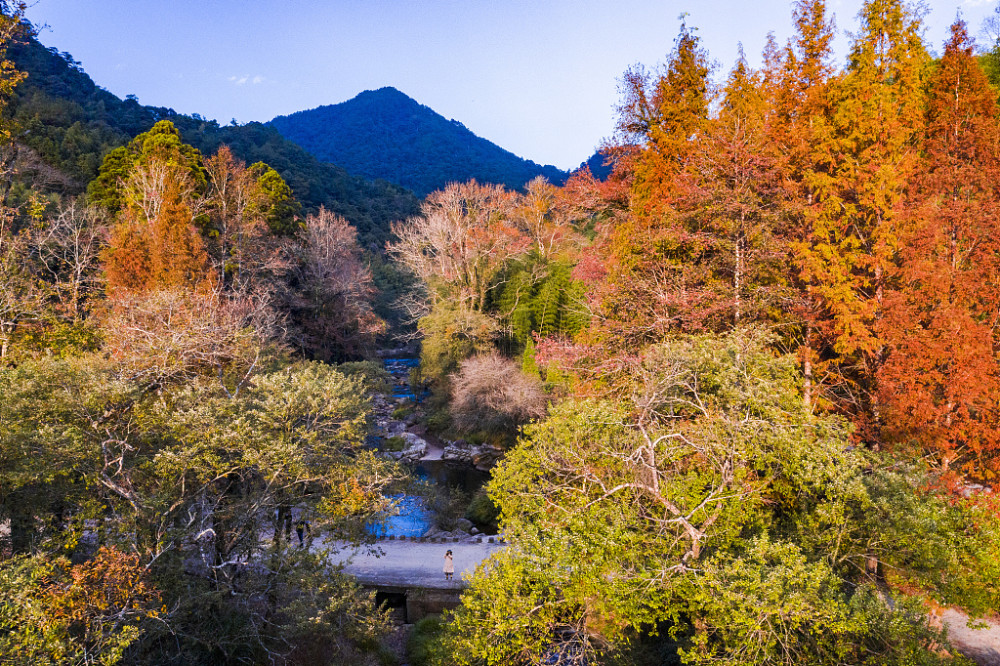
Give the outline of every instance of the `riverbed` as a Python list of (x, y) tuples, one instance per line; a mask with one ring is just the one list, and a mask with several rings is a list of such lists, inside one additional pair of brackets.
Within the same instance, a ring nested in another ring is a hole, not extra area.
[[(401, 537), (420, 537), (435, 526), (435, 516), (426, 499), (437, 488), (459, 490), (470, 499), (489, 479), (491, 474), (477, 469), (472, 465), (441, 460), (443, 445), (433, 437), (425, 434), (421, 422), (408, 424), (400, 417), (383, 414), (381, 420), (389, 422), (385, 429), (392, 431), (420, 432), (428, 443), (428, 450), (423, 458), (406, 464), (419, 482), (427, 486), (425, 491), (397, 495), (392, 498), (398, 503), (398, 513), (383, 522), (369, 526), (370, 533), (379, 538), (390, 536)], [(385, 396), (387, 405), (386, 410), (391, 413), (400, 407), (417, 406), (427, 398), (427, 392), (413, 389), (410, 380), (410, 372), (419, 366), (419, 359), (410, 357), (384, 359), (384, 366), (392, 379), (392, 393)], [(375, 435), (372, 439), (373, 447), (381, 447), (385, 440), (384, 435)]]

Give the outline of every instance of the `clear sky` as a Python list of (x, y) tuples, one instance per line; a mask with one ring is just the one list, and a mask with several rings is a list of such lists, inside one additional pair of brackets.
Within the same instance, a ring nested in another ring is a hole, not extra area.
[[(678, 31), (680, 12), (686, 12), (723, 74), (734, 62), (739, 41), (755, 65), (769, 30), (783, 43), (791, 34), (790, 1), (778, 0), (35, 0), (28, 17), (49, 27), (40, 34), (41, 42), (72, 54), (99, 85), (120, 96), (136, 94), (141, 102), (229, 122), (266, 121), (278, 115), (344, 101), (364, 90), (393, 86), (445, 116), (461, 121), (474, 132), (523, 157), (567, 169), (588, 158), (602, 138), (612, 133), (618, 78), (630, 64), (656, 65), (664, 60)], [(931, 48), (938, 51), (959, 8), (975, 35), (996, 4), (983, 0), (929, 0), (926, 37)], [(828, 0), (837, 20), (839, 57), (846, 55), (846, 31), (854, 29), (861, 0)]]

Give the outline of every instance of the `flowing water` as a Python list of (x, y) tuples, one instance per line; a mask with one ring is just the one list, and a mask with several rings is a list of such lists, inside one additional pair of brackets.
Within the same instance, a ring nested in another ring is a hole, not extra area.
[[(488, 481), (490, 475), (469, 465), (439, 460), (423, 460), (409, 465), (414, 477), (431, 486), (458, 489), (470, 497)], [(394, 536), (399, 537), (422, 536), (434, 525), (434, 516), (423, 495), (415, 494), (393, 496), (398, 503), (399, 514), (389, 517), (385, 522), (370, 526), (370, 532), (377, 537)], [(417, 395), (411, 387), (409, 380), (410, 370), (419, 367), (419, 358), (391, 358), (384, 361), (385, 367), (393, 379), (392, 399), (407, 399), (418, 403), (428, 396), (426, 390)], [(378, 446), (382, 438), (374, 437), (371, 442), (373, 446)]]

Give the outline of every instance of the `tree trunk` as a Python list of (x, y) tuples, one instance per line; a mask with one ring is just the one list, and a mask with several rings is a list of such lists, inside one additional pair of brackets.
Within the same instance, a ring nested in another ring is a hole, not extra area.
[(803, 368), (804, 382), (803, 399), (805, 407), (812, 412), (813, 399), (812, 397), (813, 389), (813, 370), (811, 360), (812, 353), (811, 342), (811, 324), (807, 323), (806, 326), (805, 339), (803, 349)]
[(738, 327), (741, 317), (741, 295), (743, 272), (743, 256), (744, 244), (742, 228), (737, 236), (735, 246), (734, 290), (734, 322)]

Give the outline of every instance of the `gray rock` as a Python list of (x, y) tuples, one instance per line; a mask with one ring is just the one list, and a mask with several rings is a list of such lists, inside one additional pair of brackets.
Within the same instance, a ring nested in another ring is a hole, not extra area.
[(399, 455), (399, 460), (408, 460), (413, 461), (418, 460), (426, 455), (429, 447), (428, 443), (420, 437), (412, 433), (404, 432), (398, 435), (405, 440), (406, 444), (405, 448)]

